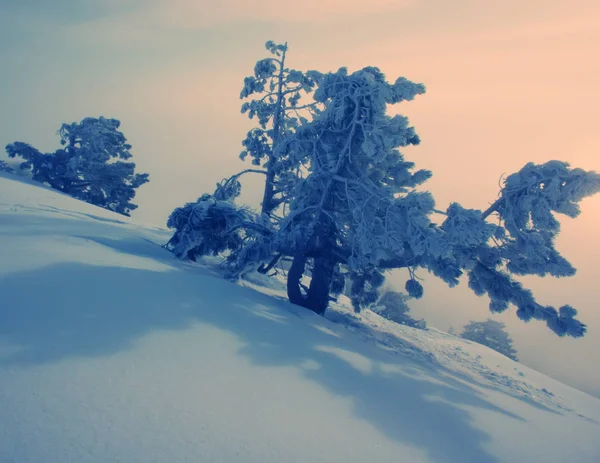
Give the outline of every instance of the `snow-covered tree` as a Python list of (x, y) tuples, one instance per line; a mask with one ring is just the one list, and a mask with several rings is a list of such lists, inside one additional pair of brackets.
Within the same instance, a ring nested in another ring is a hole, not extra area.
[(481, 322), (476, 322), (472, 321), (463, 327), (463, 331), (460, 335), (462, 338), (470, 340), (486, 346), (498, 352), (515, 361), (518, 361), (516, 349), (513, 346), (513, 342), (505, 329), (505, 324), (494, 320), (488, 319), (487, 321)]
[(409, 315), (410, 308), (407, 302), (410, 299), (406, 295), (400, 292), (388, 290), (381, 296), (371, 309), (372, 310), (388, 320), (404, 325), (422, 329), (426, 328), (426, 322), (423, 320), (416, 320)]
[[(381, 285), (383, 280), (378, 267), (383, 258), (404, 253), (406, 242), (419, 240), (418, 234), (427, 232), (428, 222), (424, 213), (434, 208), (430, 194), (410, 191), (430, 177), (429, 171), (410, 172), (414, 165), (406, 161), (396, 148), (419, 143), (419, 139), (405, 117), (386, 115), (386, 105), (412, 99), (424, 91), (424, 86), (401, 78), (393, 84), (387, 83), (382, 73), (376, 68), (367, 68), (350, 74), (343, 68), (325, 76), (314, 95), (315, 99), (324, 105), (324, 110), (310, 122), (303, 124), (287, 142), (290, 158), (309, 158), (308, 176), (298, 183), (290, 211), (280, 229), (289, 248), (293, 250), (294, 260), (288, 276), (288, 295), (291, 301), (320, 313), (324, 312), (328, 303), (329, 288), (337, 266), (344, 263), (353, 278), (352, 295), (355, 302), (364, 297), (364, 287)], [(308, 292), (303, 295), (300, 283), (309, 259), (313, 260), (312, 280)], [(409, 223), (412, 216), (422, 216), (426, 219)], [(371, 303), (377, 300), (375, 295), (364, 302)]]
[(7, 145), (6, 149), (9, 157), (19, 156), (24, 160), (21, 164), (22, 169), (31, 169), (33, 179), (74, 197), (98, 206), (126, 215), (138, 207), (130, 201), (135, 197), (135, 190), (148, 181), (148, 174), (136, 174), (134, 162), (123, 162), (132, 158), (131, 148), (122, 132), (119, 131), (120, 121), (107, 118), (84, 118), (80, 123), (63, 124), (59, 130), (61, 148), (52, 153), (42, 153), (32, 146), (22, 142), (17, 142)]
[(262, 225), (263, 220), (247, 207), (235, 205), (234, 199), (240, 194), (241, 186), (238, 180), (233, 177), (217, 184), (214, 194), (204, 194), (195, 202), (186, 204), (182, 207), (175, 209), (168, 218), (167, 226), (176, 232), (166, 245), (177, 257), (196, 261), (199, 256), (226, 254), (229, 268), (234, 267), (241, 258), (240, 254), (244, 254), (244, 261), (261, 262), (257, 256), (248, 256), (249, 241), (254, 240), (270, 232), (268, 225)]
[(171, 250), (178, 257), (193, 260), (206, 255), (217, 255), (226, 251), (237, 251), (242, 243), (241, 229), (230, 231), (234, 228), (244, 223), (248, 219), (249, 211), (246, 215), (243, 209), (237, 208), (232, 202), (218, 199), (213, 195), (205, 194), (195, 202), (186, 204), (182, 207), (175, 209), (168, 219), (167, 226), (175, 230), (174, 235), (167, 244), (167, 248)]
[[(425, 91), (423, 85), (400, 78), (390, 85), (378, 69), (370, 67), (350, 74), (343, 68), (322, 78), (314, 97), (325, 109), (286, 140), (290, 158), (308, 159), (308, 175), (297, 184), (290, 212), (281, 224), (279, 241), (294, 258), (288, 277), (288, 296), (292, 302), (322, 314), (327, 308), (333, 276), (337, 270), (352, 278), (352, 297), (356, 310), (377, 300), (376, 289), (382, 285), (381, 273), (387, 269), (406, 268), (409, 276), (405, 289), (410, 296), (420, 298), (424, 293), (415, 273), (422, 267), (454, 287), (466, 272), (470, 287), (479, 295), (488, 294), (492, 312), (504, 311), (510, 304), (516, 305), (518, 316), (526, 321), (533, 318), (543, 320), (558, 335), (583, 336), (586, 327), (575, 318), (576, 310), (567, 305), (558, 309), (542, 305), (514, 277), (521, 275), (570, 276), (575, 270), (553, 247), (560, 226), (552, 213), (562, 213), (574, 218), (579, 212), (578, 201), (600, 190), (600, 174), (569, 168), (568, 163), (553, 161), (540, 165), (530, 164), (507, 178), (498, 200), (485, 211), (466, 209), (454, 202), (444, 211), (437, 210), (431, 193), (415, 189), (431, 176), (428, 170), (413, 171), (414, 164), (405, 160), (398, 148), (420, 142), (405, 116), (388, 116), (386, 106), (411, 99)], [(300, 282), (310, 260), (314, 261), (310, 286), (305, 292)], [(431, 220), (433, 214), (440, 214), (445, 218), (439, 226)], [(493, 213), (498, 215), (498, 223), (486, 222)]]
[[(388, 114), (388, 106), (407, 101), (425, 92), (425, 87), (401, 77), (391, 84), (377, 67), (368, 67), (350, 74), (345, 68), (324, 75), (316, 72), (304, 74), (285, 68), (286, 45), (266, 44), (274, 57), (257, 62), (254, 76), (246, 78), (242, 99), (258, 93), (259, 99), (244, 103), (242, 111), (258, 118), (260, 127), (248, 132), (241, 157), (249, 157), (260, 169), (247, 169), (220, 183), (218, 188), (239, 192), (239, 177), (248, 171), (266, 175), (261, 214), (252, 215), (236, 206), (231, 214), (234, 195), (225, 200), (228, 204), (215, 203), (217, 192), (174, 212), (177, 217), (196, 217), (193, 227), (173, 216), (170, 222), (177, 230), (172, 246), (186, 243), (178, 254), (186, 257), (195, 245), (199, 254), (208, 252), (196, 243), (209, 243), (216, 232), (216, 243), (233, 239), (235, 244), (225, 246), (230, 275), (237, 276), (250, 269), (269, 270), (282, 255), (293, 260), (286, 279), (289, 301), (323, 314), (333, 295), (348, 290), (356, 310), (374, 305), (379, 298), (387, 270), (405, 268), (408, 274), (405, 290), (413, 298), (422, 297), (424, 290), (416, 273), (423, 268), (452, 286), (457, 285), (461, 276), (467, 275), (470, 288), (478, 295), (489, 295), (491, 312), (505, 311), (511, 304), (517, 307), (517, 314), (522, 320), (541, 319), (558, 335), (584, 336), (586, 327), (575, 318), (576, 310), (566, 304), (558, 309), (538, 303), (531, 292), (516, 279), (522, 275), (571, 276), (575, 270), (553, 245), (560, 226), (553, 214), (579, 215), (578, 201), (600, 191), (600, 174), (571, 168), (566, 162), (552, 161), (540, 165), (530, 164), (507, 178), (498, 198), (486, 211), (467, 209), (454, 202), (444, 211), (436, 209), (432, 195), (418, 187), (428, 180), (432, 172), (415, 168), (398, 149), (421, 141), (405, 116)], [(316, 86), (313, 103), (298, 104), (300, 92), (308, 93)], [(299, 116), (299, 110), (308, 110), (309, 117)], [(311, 279), (308, 288), (303, 285), (304, 277)]]
[(303, 98), (312, 92), (322, 74), (313, 71), (303, 72), (286, 67), (286, 60), (288, 48), (287, 44), (276, 44), (272, 41), (268, 41), (265, 46), (272, 56), (256, 62), (253, 75), (245, 78), (240, 98), (246, 100), (242, 106), (242, 113), (247, 114), (250, 119), (257, 119), (259, 126), (250, 130), (242, 143), (244, 148), (239, 157), (243, 160), (250, 157), (252, 164), (265, 167), (265, 182), (260, 214), (272, 215), (279, 206), (288, 202), (288, 195), (292, 189), (299, 174), (300, 160), (293, 162), (286, 156), (286, 151), (278, 149), (280, 140), (284, 137), (294, 133), (297, 127), (308, 120), (319, 111), (317, 103), (313, 101), (306, 102)]
[[(240, 111), (251, 119), (257, 119), (259, 125), (247, 133), (240, 156), (242, 160), (250, 159), (256, 168), (245, 169), (219, 183), (214, 194), (204, 195), (195, 203), (189, 203), (175, 210), (169, 219), (168, 226), (177, 230), (167, 247), (180, 256), (187, 257), (222, 253), (226, 251), (228, 276), (235, 277), (255, 269), (265, 273), (275, 265), (281, 255), (277, 251), (275, 231), (281, 218), (277, 213), (284, 214), (286, 204), (297, 180), (303, 173), (301, 160), (291, 160), (285, 151), (278, 148), (280, 139), (295, 133), (296, 128), (319, 112), (318, 103), (314, 101), (305, 102), (304, 99), (315, 87), (322, 74), (312, 71), (306, 73), (286, 67), (287, 44), (276, 44), (269, 40), (265, 46), (272, 56), (256, 62), (253, 75), (245, 78), (240, 98), (245, 100)], [(260, 214), (254, 214), (248, 208), (234, 204), (241, 191), (240, 177), (248, 173), (264, 175), (265, 181)], [(185, 216), (194, 218), (189, 222)]]

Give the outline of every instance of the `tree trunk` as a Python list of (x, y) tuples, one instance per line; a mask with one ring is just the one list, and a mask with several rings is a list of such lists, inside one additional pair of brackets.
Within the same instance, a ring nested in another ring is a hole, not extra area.
[(263, 197), (261, 214), (270, 216), (275, 207), (273, 203), (273, 197), (275, 193), (275, 167), (276, 158), (274, 152), (279, 142), (282, 128), (282, 118), (284, 117), (283, 108), (285, 104), (284, 93), (284, 84), (285, 62), (287, 50), (287, 41), (279, 63), (279, 70), (277, 86), (277, 96), (275, 104), (275, 110), (273, 116), (273, 129), (272, 144), (270, 158), (267, 164), (267, 175)]
[(330, 298), (330, 290), (336, 262), (326, 253), (319, 257), (315, 258), (315, 262), (310, 285), (307, 297), (307, 304), (309, 309), (320, 315), (324, 314), (328, 306)]
[(308, 308), (307, 299), (302, 293), (301, 288), (301, 280), (304, 274), (307, 259), (307, 255), (302, 251), (295, 254), (287, 278), (287, 292), (289, 301), (294, 304)]
[[(333, 253), (335, 240), (335, 227), (328, 220), (321, 222), (323, 225), (319, 233), (314, 235), (309, 242), (308, 249), (302, 250), (294, 255), (293, 263), (288, 273), (287, 286), (289, 300), (294, 304), (307, 308), (320, 315), (324, 315), (329, 303), (331, 286), (337, 261)], [(306, 296), (301, 293), (301, 279), (304, 274), (307, 260), (310, 255), (314, 258), (314, 266), (309, 287)]]
[(269, 163), (267, 166), (266, 180), (265, 185), (262, 203), (261, 205), (262, 207), (261, 212), (262, 214), (270, 216), (274, 208), (273, 203), (273, 199), (275, 188), (275, 176), (274, 165), (275, 160), (274, 158), (269, 161)]

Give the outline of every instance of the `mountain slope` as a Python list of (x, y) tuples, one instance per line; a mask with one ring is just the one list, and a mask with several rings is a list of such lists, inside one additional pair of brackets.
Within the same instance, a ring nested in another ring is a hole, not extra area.
[(285, 302), (276, 281), (264, 286), (259, 279), (236, 285), (219, 277), (217, 267), (180, 263), (158, 245), (167, 241), (169, 234), (35, 185), (0, 174), (0, 462), (245, 462), (249, 463), (336, 462), (600, 462), (600, 401), (508, 359), (488, 349), (435, 330), (421, 331), (393, 324), (368, 311), (357, 317), (342, 303), (332, 308), (325, 319)]

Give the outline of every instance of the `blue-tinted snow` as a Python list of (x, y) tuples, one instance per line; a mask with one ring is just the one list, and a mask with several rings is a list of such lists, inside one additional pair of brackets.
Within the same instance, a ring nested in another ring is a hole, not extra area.
[(392, 324), (367, 311), (357, 317), (343, 304), (335, 305), (325, 319), (286, 302), (278, 280), (231, 283), (219, 277), (215, 265), (191, 265), (180, 262), (159, 246), (169, 234), (2, 174), (0, 181), (0, 462), (225, 462), (505, 462), (597, 462), (600, 455), (600, 401), (539, 374), (488, 349), (435, 330), (423, 331)]

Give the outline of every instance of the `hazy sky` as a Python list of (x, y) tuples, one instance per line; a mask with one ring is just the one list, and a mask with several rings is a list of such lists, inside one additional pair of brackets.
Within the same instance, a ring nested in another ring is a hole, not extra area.
[[(270, 39), (290, 42), (289, 65), (299, 69), (334, 70), (344, 65), (352, 70), (369, 65), (379, 66), (392, 81), (401, 75), (427, 85), (427, 93), (397, 109), (410, 117), (422, 139), (422, 144), (406, 151), (407, 157), (435, 174), (428, 184), (442, 209), (452, 200), (469, 207), (485, 209), (497, 196), (499, 176), (515, 171), (529, 161), (564, 160), (576, 166), (600, 171), (600, 3), (596, 0), (305, 0), (298, 2), (269, 0), (0, 0), (0, 146), (19, 139), (49, 151), (59, 147), (56, 132), (61, 123), (102, 115), (120, 119), (140, 171), (150, 172), (150, 183), (142, 187), (136, 199), (141, 208), (133, 215), (143, 221), (163, 224), (172, 209), (213, 189), (215, 182), (243, 167), (238, 158), (240, 143), (250, 125), (239, 112), (239, 92), (244, 77), (252, 72), (254, 62), (265, 56), (264, 43)], [(495, 318), (508, 324), (523, 363), (600, 396), (600, 317), (595, 272), (600, 255), (600, 196), (585, 200), (581, 218), (565, 221), (558, 246), (579, 270), (575, 278), (559, 280), (527, 280), (542, 304), (574, 304), (590, 331), (584, 340), (559, 339), (538, 321), (525, 324), (517, 319), (514, 308)], [(482, 320), (490, 316), (485, 298), (477, 298), (464, 286), (451, 290), (427, 277), (425, 298), (414, 306), (416, 314), (438, 328), (459, 327), (471, 319)], [(254, 185), (249, 182), (245, 199), (256, 204), (258, 199)], [(390, 279), (401, 286), (407, 276), (400, 272)]]

